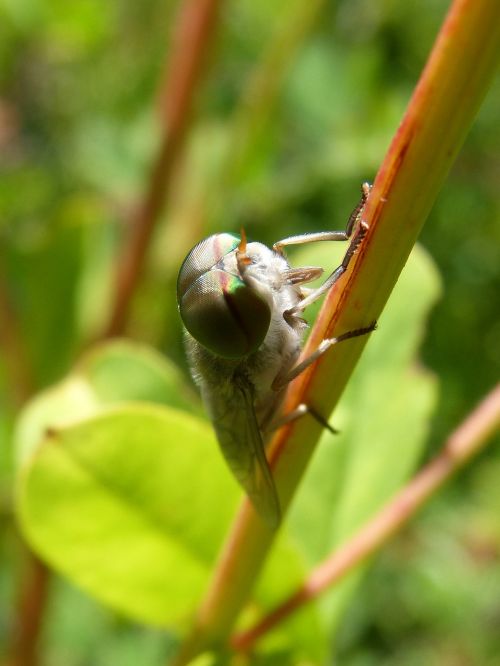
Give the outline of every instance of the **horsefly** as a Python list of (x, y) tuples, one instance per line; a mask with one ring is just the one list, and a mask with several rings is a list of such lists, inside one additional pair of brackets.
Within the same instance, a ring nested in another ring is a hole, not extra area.
[[(286, 386), (330, 347), (341, 340), (369, 333), (375, 325), (347, 332), (337, 338), (325, 339), (314, 353), (299, 364), (297, 362), (307, 324), (301, 316), (304, 310), (332, 287), (346, 270), (368, 227), (360, 218), (371, 187), (365, 183), (362, 187), (362, 199), (350, 217), (345, 231), (309, 233), (283, 239), (270, 248), (258, 242), (248, 242), (242, 230), (241, 237), (228, 233), (219, 233), (202, 240), (189, 252), (180, 269), (177, 286), (178, 307), (185, 329), (187, 354), (193, 377), (199, 387), (226, 461), (257, 511), (272, 528), (280, 523), (280, 505), (272, 473), (266, 458), (264, 440), (273, 429), (307, 412), (319, 418), (312, 409), (302, 404), (291, 414), (280, 417), (279, 412)], [(319, 277), (324, 270), (318, 267), (291, 268), (284, 254), (284, 246), (321, 241), (334, 241), (352, 239), (341, 263), (318, 289), (306, 289), (303, 285)]]

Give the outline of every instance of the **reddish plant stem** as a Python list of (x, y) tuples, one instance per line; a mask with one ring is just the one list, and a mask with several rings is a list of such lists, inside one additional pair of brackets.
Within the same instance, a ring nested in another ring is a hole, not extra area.
[(49, 591), (50, 577), (50, 571), (42, 561), (34, 554), (26, 549), (26, 556), (27, 560), (23, 568), (24, 572), (23, 583), (18, 604), (18, 608), (16, 618), (18, 623), (13, 628), (13, 642), (11, 650), (11, 660), (8, 666), (36, 666), (39, 661), (39, 639), (43, 624), (43, 620)]
[(194, 98), (207, 56), (214, 32), (219, 0), (183, 0), (175, 31), (172, 54), (160, 101), (163, 119), (163, 133), (144, 197), (132, 214), (128, 222), (129, 232), (118, 264), (115, 291), (110, 318), (102, 337), (108, 338), (122, 333), (125, 328), (133, 294), (141, 277), (151, 237), (163, 209), (171, 180), (183, 145), (192, 111)]
[(25, 402), (32, 392), (34, 382), (32, 375), (31, 368), (22, 339), (21, 330), (16, 313), (11, 301), (2, 267), (0, 271), (0, 346), (3, 351), (3, 359), (9, 386), (7, 399), (12, 407), (19, 407)]
[[(13, 617), (12, 640), (10, 647), (10, 666), (35, 666), (37, 662), (37, 646), (47, 594), (49, 579), (47, 566), (20, 543), (26, 559), (22, 567), (21, 586), (17, 603), (17, 610)], [(4, 363), (9, 386), (8, 399), (12, 408), (19, 408), (27, 401), (34, 390), (34, 382), (29, 361), (23, 344), (21, 327), (15, 309), (12, 305), (3, 269), (0, 276), (0, 345), (4, 352)]]
[(307, 581), (298, 590), (251, 628), (232, 637), (231, 644), (234, 649), (244, 651), (250, 650), (257, 640), (309, 601), (316, 598), (336, 583), (380, 548), (399, 530), (407, 523), (433, 494), (461, 467), (472, 457), (477, 454), (500, 427), (500, 383), (492, 390), (447, 440), (440, 454), (427, 465), (368, 523), (358, 531), (356, 535), (330, 557), (313, 570)]
[[(49, 579), (47, 567), (21, 543), (21, 548), (27, 560), (23, 564), (20, 589), (18, 595), (16, 611), (13, 616), (12, 637), (9, 649), (9, 666), (37, 666), (37, 646), (46, 598)], [(34, 382), (30, 364), (22, 338), (22, 330), (15, 309), (12, 304), (8, 291), (6, 277), (2, 268), (0, 275), (0, 346), (4, 353), (4, 363), (9, 388), (7, 399), (14, 410), (22, 406), (34, 391)]]

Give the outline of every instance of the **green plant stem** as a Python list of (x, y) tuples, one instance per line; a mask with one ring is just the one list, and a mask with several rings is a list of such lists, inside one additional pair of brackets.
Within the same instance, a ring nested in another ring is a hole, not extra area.
[[(352, 269), (328, 295), (305, 350), (305, 356), (316, 348), (322, 339), (365, 325), (378, 318), (405, 263), (432, 205), (482, 101), (497, 67), (500, 44), (500, 4), (495, 0), (455, 0), (452, 5), (400, 126), (379, 171), (363, 217), (370, 227)], [(261, 521), (245, 501), (223, 548), (212, 581), (199, 609), (192, 631), (180, 651), (176, 665), (185, 664), (202, 650), (225, 643), (239, 612), (247, 600), (275, 536)], [(300, 403), (313, 404), (320, 413), (327, 415), (335, 407), (366, 341), (357, 337), (332, 349), (290, 386), (286, 406), (289, 410)], [(282, 506), (286, 510), (322, 432), (313, 419), (301, 419), (279, 431), (270, 446), (270, 456)]]
[(215, 30), (217, 13), (221, 0), (184, 0), (181, 6), (174, 35), (174, 44), (164, 88), (161, 94), (161, 104), (163, 115), (163, 132), (156, 157), (154, 161), (144, 197), (128, 221), (129, 233), (118, 261), (115, 291), (110, 317), (103, 336), (109, 338), (124, 332), (133, 295), (141, 277), (153, 232), (163, 210), (168, 190), (188, 129), (195, 97)]
[(286, 600), (249, 629), (233, 636), (231, 646), (236, 650), (247, 651), (253, 647), (257, 640), (308, 602), (316, 598), (340, 580), (377, 551), (416, 514), (419, 509), (465, 464), (482, 450), (500, 428), (500, 384), (498, 384), (482, 401), (457, 429), (448, 438), (440, 454), (429, 463), (371, 520), (354, 535), (349, 541), (313, 570), (304, 584)]

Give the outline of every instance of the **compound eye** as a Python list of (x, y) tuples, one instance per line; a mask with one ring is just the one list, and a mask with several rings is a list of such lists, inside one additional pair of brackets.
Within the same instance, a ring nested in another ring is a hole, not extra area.
[(241, 279), (222, 270), (215, 268), (199, 276), (182, 295), (179, 301), (179, 307), (182, 320), (189, 333), (202, 345), (218, 356), (229, 359), (240, 359), (257, 350), (263, 342), (269, 328), (271, 317), (271, 307), (249, 286)]
[(212, 268), (225, 256), (235, 249), (241, 241), (236, 235), (226, 233), (215, 234), (201, 241), (193, 247), (186, 257), (180, 269), (177, 284), (177, 299), (179, 303), (186, 292), (197, 279)]

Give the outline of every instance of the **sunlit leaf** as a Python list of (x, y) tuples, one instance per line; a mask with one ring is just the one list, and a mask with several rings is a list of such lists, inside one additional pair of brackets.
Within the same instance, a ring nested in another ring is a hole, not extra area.
[(129, 400), (151, 402), (176, 406), (192, 411), (199, 410), (199, 401), (187, 385), (179, 370), (163, 356), (145, 346), (123, 341), (114, 341), (96, 347), (85, 355), (75, 369), (65, 380), (41, 393), (28, 404), (21, 413), (17, 424), (15, 440), (16, 459), (22, 462), (32, 454), (45, 435), (47, 429), (64, 426), (85, 419), (104, 407)]
[(199, 399), (178, 368), (165, 357), (146, 345), (135, 344), (122, 340), (99, 346), (85, 356), (76, 368), (76, 372), (86, 378), (101, 403), (108, 404), (129, 400), (141, 400), (164, 404), (189, 410), (199, 409)]
[(69, 427), (49, 431), (29, 466), (25, 467), (18, 481), (18, 512), (24, 534), (34, 549), (53, 566), (95, 597), (134, 618), (155, 624), (169, 625), (188, 618), (205, 587), (217, 550), (234, 510), (239, 491), (221, 458), (210, 427), (193, 417), (171, 409), (137, 404), (128, 405), (105, 412)]

